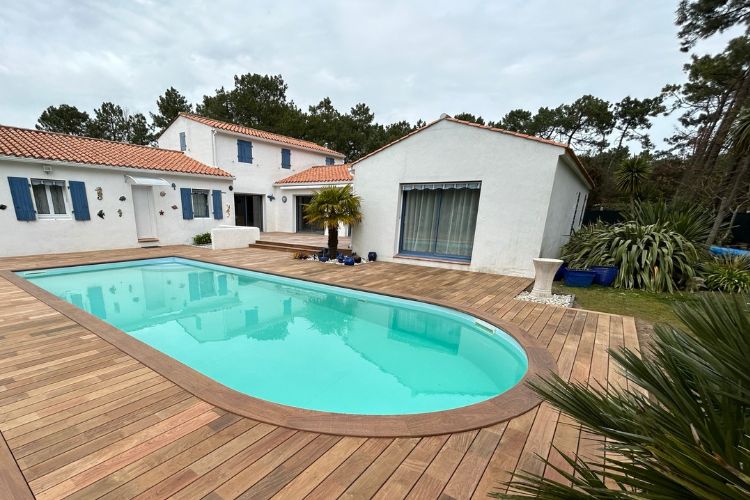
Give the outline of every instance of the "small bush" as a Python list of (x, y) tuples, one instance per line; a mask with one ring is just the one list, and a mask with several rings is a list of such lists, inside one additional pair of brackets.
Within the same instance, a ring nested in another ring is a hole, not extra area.
[(703, 264), (703, 275), (706, 287), (711, 290), (734, 293), (750, 293), (750, 258), (742, 256), (732, 255), (721, 255), (708, 262)]
[[(635, 203), (634, 208), (629, 215), (630, 219), (642, 225), (661, 224), (668, 224), (671, 230), (680, 234), (695, 244), (706, 242), (714, 221), (714, 215), (712, 211), (697, 204), (684, 202), (670, 202), (660, 201), (658, 202), (645, 202)], [(722, 225), (721, 231), (725, 231), (728, 225)]]
[(598, 265), (613, 265), (619, 267), (619, 274), (613, 286), (620, 288), (639, 288), (654, 292), (673, 292), (679, 285), (683, 285), (695, 275), (694, 268), (698, 260), (698, 253), (693, 243), (680, 234), (670, 229), (669, 224), (656, 224), (642, 225), (635, 222), (627, 222), (609, 225), (600, 222), (583, 228), (572, 235), (569, 243), (563, 247), (562, 258), (569, 263), (570, 268), (586, 268)]
[(204, 233), (198, 234), (193, 237), (193, 241), (195, 245), (204, 245), (211, 244), (212, 241), (210, 232), (208, 232)]

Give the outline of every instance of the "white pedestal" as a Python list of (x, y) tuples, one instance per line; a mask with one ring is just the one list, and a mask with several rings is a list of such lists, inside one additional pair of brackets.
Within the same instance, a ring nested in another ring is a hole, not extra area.
[(551, 297), (552, 294), (551, 290), (554, 277), (558, 269), (563, 263), (561, 259), (535, 258), (533, 260), (535, 270), (535, 279), (533, 288), (531, 294), (537, 297), (544, 298)]
[(226, 249), (247, 248), (249, 244), (255, 243), (260, 237), (260, 231), (258, 227), (235, 226), (219, 226), (211, 229), (212, 249)]

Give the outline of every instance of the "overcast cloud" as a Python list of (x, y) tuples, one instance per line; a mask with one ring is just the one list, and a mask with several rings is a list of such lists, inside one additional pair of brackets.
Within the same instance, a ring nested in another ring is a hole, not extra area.
[[(194, 102), (222, 85), (231, 87), (233, 75), (250, 72), (281, 74), (289, 86), (289, 97), (305, 109), (327, 95), (342, 112), (361, 101), (370, 105), (379, 122), (433, 120), (443, 113), (471, 112), (495, 120), (514, 107), (532, 109), (571, 101), (585, 93), (616, 101), (626, 95), (645, 97), (656, 95), (665, 83), (683, 82), (682, 66), (689, 56), (680, 52), (674, 24), (676, 1), (630, 0), (543, 1), (535, 0), (474, 2), (469, 0), (404, 2), (388, 1), (299, 1), (251, 2), (235, 1), (20, 1), (1, 1), (0, 20), (0, 123), (31, 128), (46, 106), (67, 103), (89, 111), (107, 99), (124, 106), (131, 112), (152, 112), (156, 98), (172, 85)], [(656, 139), (672, 133), (672, 119), (662, 119), (653, 130)], [(713, 51), (721, 47), (719, 40), (701, 45), (701, 51)]]

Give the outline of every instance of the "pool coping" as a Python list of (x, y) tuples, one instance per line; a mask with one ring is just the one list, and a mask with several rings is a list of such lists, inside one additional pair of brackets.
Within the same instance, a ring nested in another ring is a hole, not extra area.
[[(334, 283), (234, 265), (199, 257), (169, 254), (157, 258), (178, 258), (281, 277), (410, 300), (444, 307), (466, 313), (505, 331), (521, 345), (528, 359), (528, 369), (521, 381), (508, 391), (487, 400), (464, 407), (428, 413), (400, 415), (365, 415), (334, 413), (291, 407), (256, 398), (227, 387), (138, 340), (108, 323), (38, 287), (31, 282), (15, 274), (15, 271), (50, 268), (50, 266), (25, 266), (21, 269), (0, 270), (0, 276), (189, 392), (209, 403), (236, 414), (259, 421), (293, 429), (327, 434), (366, 437), (416, 437), (468, 431), (496, 424), (523, 414), (540, 404), (541, 400), (528, 385), (528, 381), (543, 375), (557, 374), (557, 363), (547, 349), (523, 329), (506, 321), (497, 319), (473, 308), (410, 294), (397, 294), (373, 290), (349, 284)], [(52, 267), (57, 268), (124, 262), (143, 259), (122, 258)]]

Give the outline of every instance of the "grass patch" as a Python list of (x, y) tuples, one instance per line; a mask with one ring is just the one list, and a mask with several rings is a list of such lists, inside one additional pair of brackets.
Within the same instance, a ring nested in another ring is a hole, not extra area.
[(695, 293), (655, 293), (638, 290), (618, 289), (609, 287), (593, 286), (589, 288), (580, 288), (568, 287), (556, 283), (553, 287), (554, 293), (575, 295), (576, 307), (589, 310), (636, 317), (650, 323), (668, 323), (677, 326), (683, 326), (672, 310), (675, 303), (695, 301), (699, 295)]

